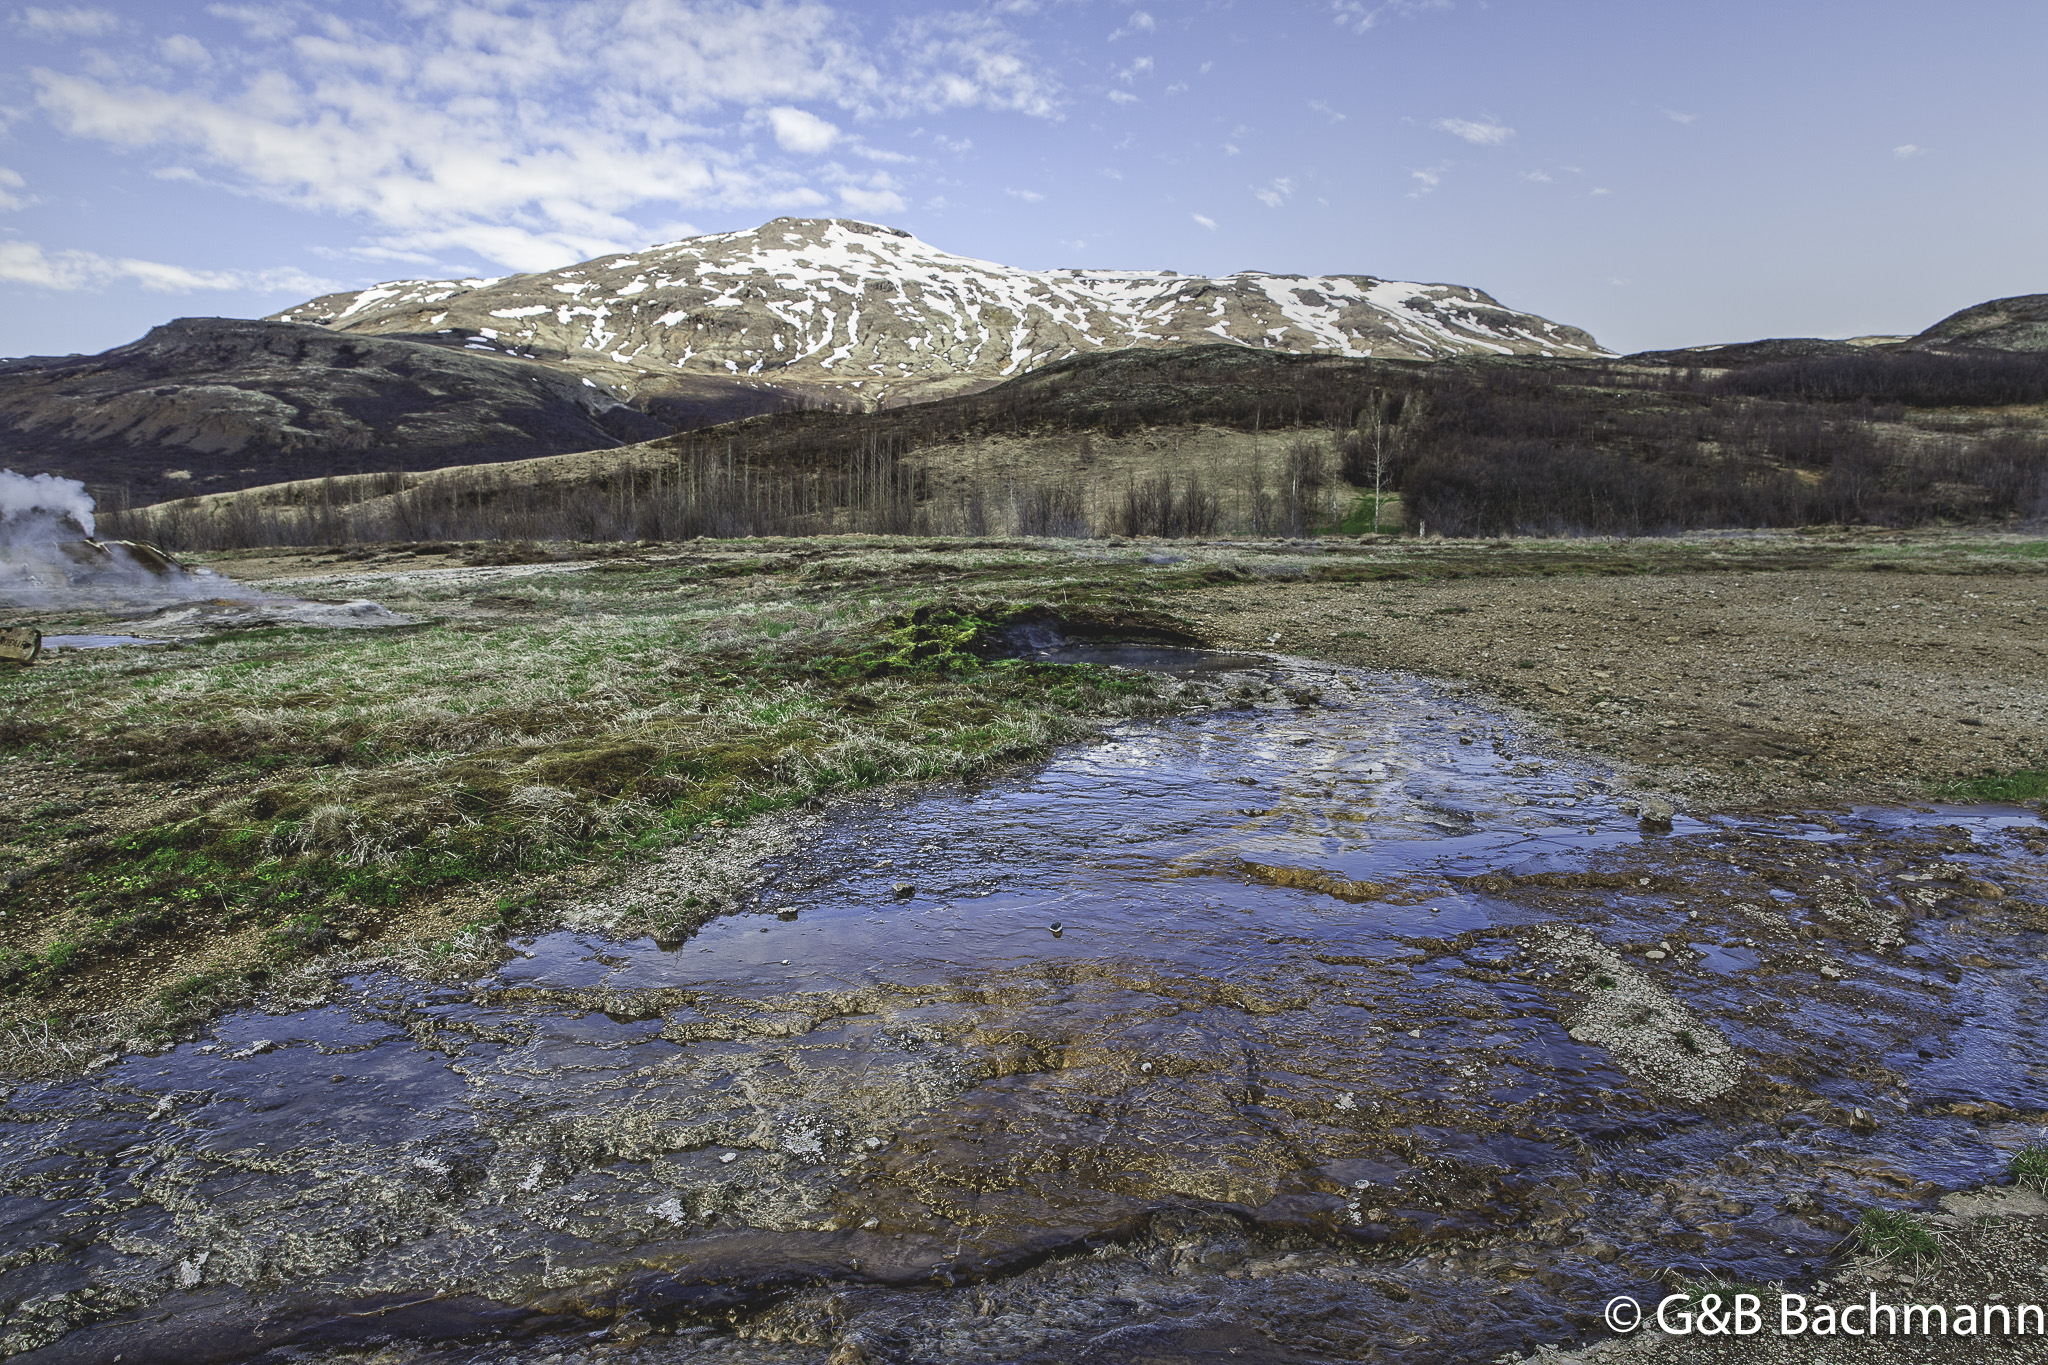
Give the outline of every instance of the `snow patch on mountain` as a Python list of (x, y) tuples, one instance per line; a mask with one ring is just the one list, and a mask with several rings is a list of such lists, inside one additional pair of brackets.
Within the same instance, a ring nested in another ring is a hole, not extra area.
[(756, 229), (695, 237), (543, 273), (490, 279), (396, 281), (310, 301), (273, 317), (350, 331), (451, 334), (537, 359), (615, 367), (652, 378), (682, 374), (758, 375), (776, 382), (862, 390), (864, 400), (978, 386), (1087, 350), (1225, 342), (1262, 349), (1400, 359), (1436, 359), (1461, 355), (1601, 356), (1609, 354), (1583, 331), (1511, 310), (1477, 289), (1348, 275), (1306, 277), (1250, 271), (1212, 279), (1170, 271), (1025, 270), (944, 252), (901, 230), (848, 220), (783, 218)]

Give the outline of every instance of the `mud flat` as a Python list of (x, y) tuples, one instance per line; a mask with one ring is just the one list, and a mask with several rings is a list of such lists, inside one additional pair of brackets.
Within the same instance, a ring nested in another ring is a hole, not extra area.
[[(1332, 583), (1304, 550), (920, 546), (906, 557), (864, 546), (802, 560), (783, 547), (665, 553), (754, 567), (689, 588), (658, 565), (508, 566), (437, 595), (431, 569), (332, 584), (430, 623), (377, 649), (624, 607), (634, 587), (784, 600), (810, 589), (912, 600), (1054, 596), (1258, 649), (1190, 654), (1016, 638), (1036, 666), (1163, 680), (1173, 703), (1058, 743), (1047, 756), (700, 824), (637, 861), (513, 876), (549, 891), (517, 916), (439, 915), (504, 889), (466, 882), (346, 921), (355, 936), (293, 961), (253, 1007), (14, 1086), (0, 1150), (14, 1264), (0, 1273), (1, 1341), (28, 1360), (300, 1358), (405, 1361), (1489, 1360), (1602, 1339), (1605, 1301), (1723, 1283), (1811, 1287), (1906, 1270), (1851, 1256), (1866, 1211), (1914, 1210), (1946, 1238), (1951, 1270), (1986, 1247), (2008, 1301), (2042, 1297), (2037, 1221), (2014, 1203), (1986, 1241), (1955, 1193), (2000, 1182), (2048, 1113), (2039, 964), (2048, 929), (2048, 829), (2032, 807), (1933, 800), (1938, 783), (2041, 766), (2021, 714), (1993, 757), (1957, 737), (1849, 799), (1850, 767), (1758, 768), (1709, 722), (1685, 752), (1630, 701), (1665, 664), (1644, 663), (1603, 709), (1569, 668), (1484, 670), (1500, 630), (1467, 621), (1487, 608), (1588, 605), (1592, 593), (1695, 593), (1789, 603), (1796, 576), (1868, 573), (1852, 564), (1749, 572), (1639, 561), (1629, 577), (1531, 581), (1584, 547), (1487, 579), (1439, 552), (1361, 550), (1349, 567), (1407, 577)], [(2041, 584), (2023, 556), (2012, 573), (1950, 575), (2013, 613)], [(1623, 679), (1625, 646), (1580, 625), (1580, 662)], [(1733, 722), (1750, 708), (1693, 697), (1685, 717)], [(8, 759), (58, 783), (67, 769), (41, 752)], [(1686, 1360), (1700, 1342), (1612, 1346)], [(2022, 700), (2040, 675), (2007, 665), (2002, 680)], [(214, 774), (236, 801), (267, 780)], [(1396, 651), (1428, 648), (1443, 662), (1410, 671)], [(170, 803), (172, 779), (129, 779)]]

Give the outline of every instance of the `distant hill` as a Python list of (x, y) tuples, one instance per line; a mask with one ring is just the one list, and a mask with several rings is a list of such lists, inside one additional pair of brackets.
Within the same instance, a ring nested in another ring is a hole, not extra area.
[(273, 315), (353, 333), (434, 336), (477, 351), (526, 357), (590, 374), (647, 408), (680, 378), (747, 380), (782, 391), (870, 408), (973, 391), (1069, 357), (1125, 348), (1173, 348), (1221, 341), (1261, 350), (1389, 359), (1434, 359), (1472, 355), (1604, 356), (1606, 352), (1586, 332), (1507, 308), (1480, 290), (1458, 285), (1408, 283), (1364, 275), (1302, 276), (1250, 271), (1211, 279), (1163, 270), (1026, 270), (946, 253), (901, 230), (848, 220), (779, 218), (756, 229), (698, 237), (541, 273), (490, 279), (398, 281), (316, 299)]
[(1785, 361), (1839, 358), (1896, 350), (1909, 339), (1903, 336), (1873, 336), (1843, 340), (1819, 338), (1773, 338), (1747, 342), (1707, 345), (1634, 353), (1624, 357), (1627, 362), (1702, 368), (1734, 368)]
[[(141, 340), (92, 357), (35, 357), (0, 362), (0, 463), (28, 472), (55, 472), (140, 502), (313, 476), (508, 460), (619, 445), (664, 434), (674, 427), (634, 409), (611, 392), (555, 368), (398, 340), (277, 322), (192, 317), (156, 328)], [(742, 406), (721, 415), (746, 415)]]
[(1908, 341), (1905, 345), (1914, 350), (1987, 350), (2021, 352), (2048, 352), (2048, 294), (2034, 294), (1994, 300), (1956, 312)]
[(1990, 524), (2048, 516), (2048, 354), (1903, 351), (1899, 345), (1757, 347), (1746, 364), (1502, 357), (1417, 361), (1282, 353), (1221, 344), (1175, 349), (1136, 348), (1074, 356), (980, 392), (878, 410), (785, 412), (620, 448), (506, 464), (461, 466), (395, 479), (286, 484), (147, 509), (124, 532), (179, 547), (407, 540), (651, 539), (856, 531), (946, 534), (1283, 535), (1373, 528), (1376, 489), (1380, 525), (1451, 534), (1649, 534), (1710, 527)]
[(1868, 336), (1845, 339), (1805, 338), (1777, 338), (1634, 353), (1623, 358), (1629, 362), (1707, 368), (1735, 368), (1781, 362), (1855, 357), (1892, 352), (1977, 352), (2032, 353), (2048, 351), (2048, 293), (1993, 300), (1958, 311), (1916, 335)]

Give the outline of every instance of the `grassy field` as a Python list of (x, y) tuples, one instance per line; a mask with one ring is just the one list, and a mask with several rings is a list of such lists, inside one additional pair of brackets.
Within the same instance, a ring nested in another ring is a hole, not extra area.
[[(2037, 543), (2018, 538), (1843, 535), (1649, 541), (1449, 542), (1396, 538), (1261, 542), (976, 542), (877, 538), (575, 547), (509, 556), (501, 546), (450, 546), (424, 560), (404, 546), (379, 555), (223, 556), (228, 572), (318, 574), (293, 590), (315, 597), (372, 596), (416, 618), (413, 626), (371, 631), (266, 629), (190, 639), (175, 649), (73, 653), (0, 676), (0, 1028), (95, 1020), (96, 1036), (159, 1036), (324, 954), (448, 954), (537, 915), (540, 903), (704, 831), (728, 830), (768, 811), (879, 783), (958, 777), (1028, 760), (1112, 717), (1169, 713), (1190, 704), (1173, 684), (1130, 672), (1005, 658), (1004, 633), (1026, 620), (1126, 638), (1195, 639), (1207, 593), (1305, 586), (1853, 570), (2038, 574)], [(684, 902), (622, 929), (659, 935), (682, 932), (717, 908)], [(1975, 795), (2002, 800), (2038, 793), (2038, 774), (2023, 773)]]
[(1172, 690), (1141, 674), (1000, 657), (1005, 629), (1028, 618), (1157, 635), (1160, 623), (1117, 594), (1070, 583), (1055, 602), (991, 561), (967, 576), (1005, 578), (1005, 592), (905, 585), (893, 555), (873, 574), (838, 563), (794, 582), (781, 558), (728, 557), (711, 566), (647, 561), (514, 579), (499, 593), (421, 586), (401, 590), (421, 625), (382, 631), (255, 630), (159, 650), (68, 655), (7, 676), (0, 753), (40, 799), (10, 806), (0, 836), (9, 894), (0, 918), (0, 987), (16, 1020), (156, 1000), (167, 1024), (235, 980), (260, 979), (336, 945), (371, 940), (435, 902), (462, 902), (432, 930), (453, 937), (480, 922), (514, 919), (550, 876), (655, 851), (705, 828), (739, 825), (761, 812), (876, 783), (960, 776), (1031, 757), (1109, 717), (1173, 710)]

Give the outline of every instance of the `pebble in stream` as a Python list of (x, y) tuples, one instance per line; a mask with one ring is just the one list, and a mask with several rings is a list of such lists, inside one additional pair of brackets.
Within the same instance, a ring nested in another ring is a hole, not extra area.
[(33, 1361), (247, 1358), (540, 1361), (723, 1358), (802, 1362), (1163, 1359), (1444, 1361), (1593, 1335), (1606, 1296), (1708, 1271), (1759, 1282), (1814, 1274), (1864, 1206), (1914, 1203), (1994, 1174), (2043, 1111), (2042, 995), (2030, 978), (2048, 923), (2030, 813), (1974, 808), (1640, 826), (1609, 774), (1542, 754), (1495, 716), (1421, 682), (1314, 665), (1206, 661), (1204, 677), (1245, 704), (1065, 751), (1030, 776), (964, 791), (853, 802), (767, 866), (757, 914), (727, 914), (672, 945), (569, 929), (518, 942), (504, 965), (458, 990), (369, 971), (319, 1009), (226, 1018), (207, 1041), (13, 1093), (0, 1139), (0, 1346)]

